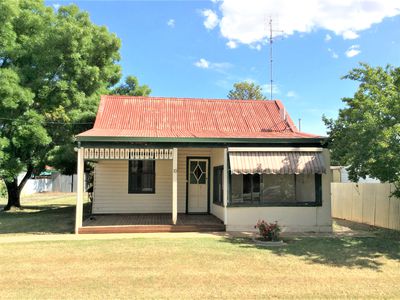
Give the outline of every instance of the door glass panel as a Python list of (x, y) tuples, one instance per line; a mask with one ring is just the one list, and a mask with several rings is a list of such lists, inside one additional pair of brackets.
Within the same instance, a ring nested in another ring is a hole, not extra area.
[(190, 176), (190, 184), (197, 184), (197, 180), (193, 173), (191, 173)]
[(206, 178), (205, 173), (202, 173), (198, 181), (199, 184), (205, 184), (206, 182)]
[(199, 166), (200, 165), (197, 165), (194, 171), (193, 172), (193, 173), (197, 180), (199, 180), (203, 172)]
[(195, 161), (191, 161), (190, 164), (190, 173), (192, 173), (195, 169), (197, 165), (197, 162)]
[(206, 162), (202, 161), (197, 162), (199, 163), (200, 169), (201, 167), (202, 172), (206, 172)]
[(206, 176), (207, 166), (206, 162), (202, 161), (190, 161), (189, 184), (206, 184)]

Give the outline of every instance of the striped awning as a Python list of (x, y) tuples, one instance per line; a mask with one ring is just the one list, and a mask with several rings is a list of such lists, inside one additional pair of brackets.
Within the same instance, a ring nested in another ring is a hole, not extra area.
[(250, 151), (248, 152), (230, 152), (229, 154), (231, 173), (234, 174), (321, 174), (326, 173), (326, 169), (323, 156), (321, 152), (256, 152)]

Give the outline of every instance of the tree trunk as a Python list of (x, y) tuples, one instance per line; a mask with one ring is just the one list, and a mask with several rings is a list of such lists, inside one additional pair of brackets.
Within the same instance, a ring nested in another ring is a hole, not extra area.
[(21, 207), (20, 200), (20, 195), (23, 188), (28, 180), (31, 176), (33, 171), (33, 166), (28, 165), (28, 169), (27, 172), (24, 176), (19, 185), (18, 184), (18, 178), (15, 178), (11, 181), (6, 181), (5, 179), (5, 184), (7, 189), (8, 195), (8, 200), (7, 204), (4, 208), (4, 211), (7, 211), (11, 209), (11, 207), (15, 207), (19, 208)]
[(8, 195), (8, 200), (7, 204), (4, 208), (4, 211), (7, 211), (11, 209), (11, 207), (21, 207), (20, 202), (20, 191), (18, 187), (18, 183), (17, 178), (13, 178), (15, 179), (12, 181), (5, 181), (5, 186), (6, 184)]

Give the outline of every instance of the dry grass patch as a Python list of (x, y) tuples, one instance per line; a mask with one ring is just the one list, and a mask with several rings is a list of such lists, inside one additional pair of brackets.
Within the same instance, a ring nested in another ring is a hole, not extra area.
[[(166, 239), (148, 238), (38, 242), (3, 243), (0, 248), (0, 299), (84, 299), (153, 298), (198, 299), (221, 298), (225, 299), (282, 298), (400, 298), (400, 232), (367, 227), (376, 237), (302, 238), (288, 240), (288, 246), (273, 248), (258, 247), (247, 239), (197, 237), (199, 238), (170, 238)], [(24, 209), (16, 212), (0, 212), (0, 233), (11, 236), (26, 233), (70, 233), (73, 229), (75, 198), (73, 194), (56, 196), (43, 194), (38, 198), (29, 198), (22, 202)]]
[(222, 298), (330, 298), (400, 298), (400, 290), (397, 285), (400, 279), (400, 248), (399, 241), (380, 240), (380, 238), (354, 238), (326, 239), (304, 238), (290, 241), (286, 247), (272, 249), (258, 248), (248, 240), (242, 239), (209, 238), (187, 239), (146, 239), (22, 243), (4, 244), (0, 250), (0, 283), (2, 287), (2, 296), (6, 298), (66, 298), (71, 299), (94, 298), (183, 298), (187, 299)]

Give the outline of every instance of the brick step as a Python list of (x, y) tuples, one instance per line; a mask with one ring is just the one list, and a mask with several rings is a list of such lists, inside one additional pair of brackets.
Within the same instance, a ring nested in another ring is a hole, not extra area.
[(79, 228), (78, 233), (81, 234), (112, 233), (145, 233), (168, 232), (216, 232), (225, 231), (225, 225), (221, 224), (211, 225), (136, 225), (114, 226), (87, 226)]

